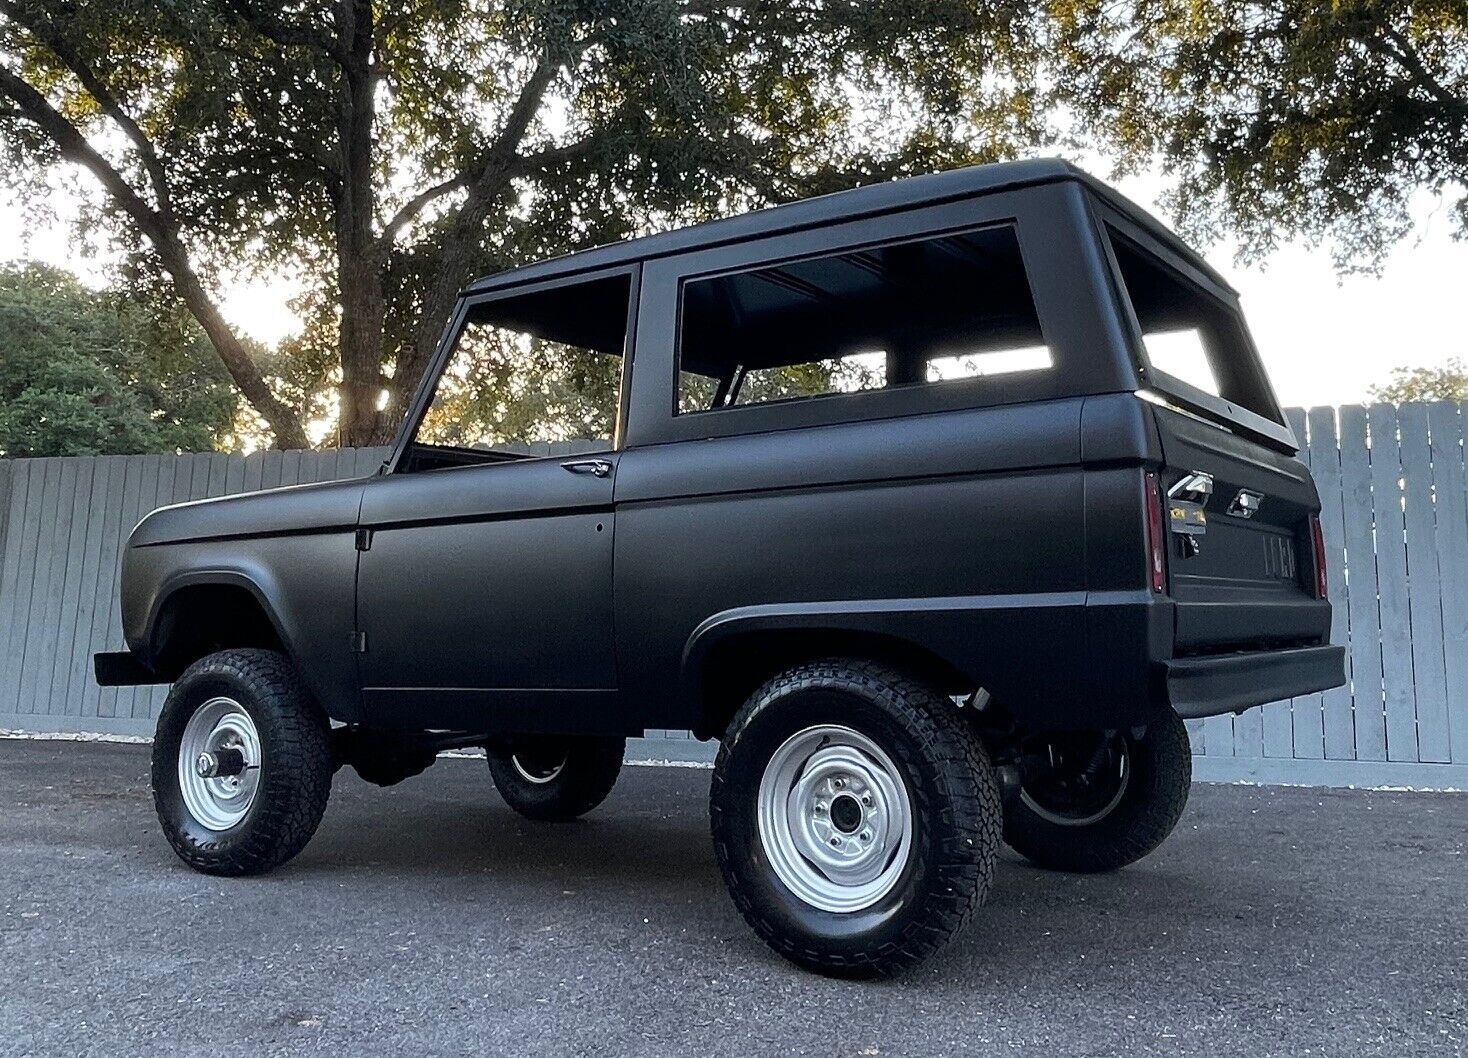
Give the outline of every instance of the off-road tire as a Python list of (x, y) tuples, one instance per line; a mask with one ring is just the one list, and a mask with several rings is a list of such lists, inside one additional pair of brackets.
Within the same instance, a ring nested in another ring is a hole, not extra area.
[[(831, 659), (800, 665), (773, 678), (750, 696), (729, 726), (716, 761), (710, 796), (711, 826), (717, 860), (734, 903), (749, 925), (773, 950), (802, 967), (831, 976), (865, 978), (890, 975), (923, 960), (942, 947), (967, 924), (989, 892), (1001, 838), (1002, 810), (994, 772), (984, 747), (949, 698), (919, 680), (884, 665), (861, 660)], [(792, 734), (826, 723), (844, 726), (871, 740), (889, 756), (906, 785), (912, 806), (913, 834), (907, 864), (894, 887), (875, 904), (853, 912), (826, 912), (801, 899), (778, 878), (767, 857), (757, 819), (758, 790), (770, 755)]]
[(492, 748), (487, 751), (488, 764), (496, 787), (509, 807), (528, 819), (549, 822), (564, 822), (579, 818), (600, 805), (612, 791), (619, 776), (625, 754), (626, 740), (622, 737), (591, 736), (537, 740), (555, 746), (557, 756), (564, 744), (564, 763), (554, 776), (539, 782), (531, 781), (515, 765), (513, 747)]
[[(329, 722), (300, 679), (291, 661), (277, 652), (259, 649), (231, 649), (212, 654), (194, 663), (176, 680), (160, 714), (152, 752), (152, 787), (156, 811), (165, 836), (179, 858), (195, 870), (211, 875), (236, 876), (259, 874), (279, 866), (301, 851), (315, 832), (328, 802), (334, 765), (329, 738)], [(183, 800), (176, 767), (180, 741), (189, 718), (206, 701), (220, 694), (234, 699), (247, 712), (258, 730), (261, 748), (259, 786), (247, 815), (229, 830), (209, 830), (192, 817)]]
[(1060, 825), (1037, 814), (1019, 797), (1012, 798), (1005, 811), (1004, 841), (1036, 866), (1069, 872), (1096, 873), (1115, 870), (1140, 860), (1160, 846), (1175, 827), (1186, 806), (1191, 782), (1191, 749), (1184, 722), (1170, 711), (1166, 717), (1148, 725), (1140, 737), (1127, 733), (1130, 778), (1120, 800), (1109, 813), (1097, 821), (1083, 825)]

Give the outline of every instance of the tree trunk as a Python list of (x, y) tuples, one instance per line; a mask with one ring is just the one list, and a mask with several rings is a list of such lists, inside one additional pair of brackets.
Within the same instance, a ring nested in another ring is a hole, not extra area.
[(375, 77), (372, 67), (375, 30), (371, 4), (365, 0), (341, 0), (338, 12), (338, 30), (343, 58), (338, 121), (342, 163), (342, 188), (336, 204), (337, 273), (341, 307), (339, 347), (342, 374), (338, 434), (342, 446), (361, 446), (382, 443), (385, 414), (378, 406), (386, 384), (382, 371), (385, 302), (382, 248), (373, 235), (377, 194), (373, 179)]

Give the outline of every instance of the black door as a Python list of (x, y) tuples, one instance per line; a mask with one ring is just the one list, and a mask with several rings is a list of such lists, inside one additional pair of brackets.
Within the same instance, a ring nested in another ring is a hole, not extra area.
[(382, 476), (366, 483), (358, 537), (357, 646), (365, 712), (372, 723), (400, 728), (533, 733), (619, 733), (612, 611), (613, 489), (616, 472), (635, 270), (623, 268), (470, 294), (461, 302)]
[(586, 730), (595, 727), (599, 706), (616, 686), (611, 607), (613, 517), (612, 498), (616, 453), (533, 459), (386, 476), (370, 481), (364, 494), (360, 525), (371, 534), (359, 559), (358, 626), (365, 636), (360, 662), (366, 711), (375, 722), (413, 728), (443, 727), (476, 730)]

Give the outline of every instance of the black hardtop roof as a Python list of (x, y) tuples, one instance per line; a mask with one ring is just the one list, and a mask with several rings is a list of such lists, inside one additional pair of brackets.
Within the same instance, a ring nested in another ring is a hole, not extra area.
[(631, 264), (658, 257), (896, 211), (1028, 186), (1066, 181), (1077, 181), (1179, 253), (1225, 289), (1233, 290), (1226, 280), (1159, 220), (1109, 186), (1069, 162), (1059, 159), (1030, 159), (973, 166), (868, 185), (574, 252), (500, 272), (478, 280), (465, 289), (466, 294), (484, 293), (516, 285)]

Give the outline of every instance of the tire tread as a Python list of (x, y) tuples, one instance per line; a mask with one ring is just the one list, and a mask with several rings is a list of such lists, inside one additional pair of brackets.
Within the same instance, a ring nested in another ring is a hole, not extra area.
[(178, 721), (175, 714), (198, 704), (188, 702), (188, 689), (197, 678), (225, 677), (247, 688), (269, 761), (269, 788), (263, 786), (237, 840), (227, 840), (225, 831), (217, 838), (200, 840), (187, 832), (166, 808), (161, 792), (166, 783), (175, 782), (176, 754), (160, 751), (156, 740), (152, 766), (152, 782), (160, 823), (177, 856), (193, 869), (210, 875), (241, 876), (264, 873), (291, 859), (305, 847), (319, 825), (329, 799), (333, 770), (328, 721), (308, 692), (291, 662), (278, 652), (260, 649), (230, 649), (202, 657), (181, 675), (160, 714), (159, 727)]
[[(805, 664), (774, 677), (755, 692), (735, 716), (716, 760), (711, 796), (711, 819), (717, 859), (734, 903), (750, 927), (776, 951), (802, 966), (830, 975), (861, 978), (888, 976), (929, 957), (967, 926), (986, 897), (993, 880), (1002, 827), (1000, 795), (985, 747), (951, 701), (921, 680), (875, 661), (829, 659)], [(927, 813), (938, 822), (929, 828), (943, 846), (934, 877), (915, 912), (908, 916), (899, 937), (849, 956), (814, 948), (785, 933), (743, 886), (733, 863), (734, 852), (721, 835), (725, 806), (721, 795), (733, 755), (738, 752), (741, 734), (756, 716), (786, 695), (810, 690), (849, 692), (877, 701), (916, 739), (918, 752), (931, 766), (939, 781), (939, 803), (933, 805), (921, 788), (910, 788), (915, 812)]]

